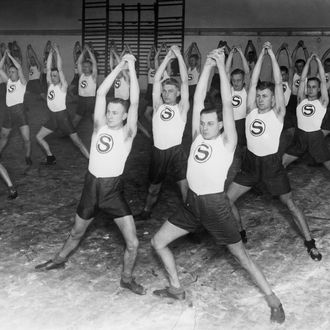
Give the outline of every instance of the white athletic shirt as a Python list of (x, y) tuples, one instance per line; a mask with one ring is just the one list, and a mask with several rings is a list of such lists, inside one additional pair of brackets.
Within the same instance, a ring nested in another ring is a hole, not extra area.
[(124, 128), (118, 129), (117, 130), (111, 129), (107, 126), (103, 126), (98, 131), (93, 133), (91, 143), (89, 164), (88, 169), (91, 174), (98, 178), (118, 177), (123, 173), (126, 161), (130, 151), (132, 142), (132, 139), (127, 140), (130, 141), (125, 143)]
[(182, 143), (182, 138), (186, 122), (181, 118), (181, 116), (178, 104), (173, 105), (161, 104), (158, 110), (154, 112), (152, 120), (152, 126), (154, 142), (154, 146), (159, 149), (165, 150)]
[(124, 100), (128, 100), (129, 98), (130, 89), (129, 84), (125, 79), (123, 76), (115, 80), (114, 85), (114, 94), (115, 98), (120, 98)]
[(29, 80), (35, 80), (40, 79), (40, 74), (41, 74), (37, 66), (30, 66), (29, 73)]
[(151, 68), (149, 68), (148, 73), (148, 84), (153, 84), (154, 82), (154, 78), (156, 70)]
[(296, 111), (297, 119), (297, 124), (298, 128), (306, 132), (311, 132), (320, 130), (323, 119), (326, 113), (326, 109), (318, 99), (316, 100), (310, 101), (306, 98), (298, 104)]
[(90, 75), (81, 74), (81, 75), (79, 78), (79, 83), (78, 92), (79, 96), (86, 97), (91, 97), (95, 96), (96, 92), (96, 83), (94, 79), (92, 74)]
[(58, 112), (66, 109), (66, 94), (68, 93), (62, 91), (60, 87), (60, 84), (54, 85), (55, 84), (50, 84), (48, 88), (47, 97), (47, 105), (49, 109), (53, 112)]
[(278, 150), (281, 132), (283, 127), (283, 123), (278, 119), (273, 110), (271, 110), (265, 113), (258, 113), (258, 109), (256, 108), (249, 113), (246, 118), (246, 124), (245, 128), (246, 130), (247, 146), (248, 150), (257, 156), (265, 156), (273, 154), (277, 152)]
[(187, 72), (188, 74), (188, 85), (197, 85), (199, 78), (200, 73), (198, 71), (196, 67), (192, 69), (193, 68), (189, 67)]
[(292, 93), (293, 95), (297, 95), (298, 93), (298, 91), (300, 83), (300, 75), (299, 75), (296, 73), (294, 73), (293, 80), (292, 89)]
[(187, 173), (187, 180), (190, 189), (198, 195), (202, 195), (223, 192), (225, 182), (229, 168), (233, 160), (234, 151), (229, 151), (225, 148), (222, 135), (219, 135), (216, 139), (208, 140), (203, 139), (202, 135), (198, 135), (192, 144), (188, 160)]
[(23, 103), (24, 99), (24, 95), (26, 90), (26, 85), (22, 84), (19, 78), (16, 82), (14, 82), (9, 78), (7, 82), (6, 93), (6, 104), (8, 107)]
[(241, 91), (235, 91), (233, 87), (231, 87), (232, 101), (233, 110), (234, 120), (238, 120), (242, 119), (246, 117), (246, 107), (247, 93), (244, 87)]
[(289, 86), (288, 82), (283, 82), (282, 85), (283, 85), (283, 89), (285, 102), (285, 106), (287, 106), (288, 105), (291, 94), (291, 90)]

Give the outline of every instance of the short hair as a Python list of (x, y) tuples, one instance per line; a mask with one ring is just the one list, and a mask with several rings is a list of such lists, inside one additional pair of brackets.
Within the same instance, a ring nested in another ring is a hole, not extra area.
[(231, 73), (231, 77), (234, 75), (241, 74), (244, 79), (245, 74), (246, 73), (242, 70), (238, 68), (234, 69)]
[(199, 58), (200, 57), (196, 54), (192, 54), (188, 57), (191, 58), (195, 58), (196, 62)]
[(55, 72), (53, 71), (59, 72), (58, 68), (57, 67), (53, 67), (51, 70), (51, 72)]
[(330, 65), (330, 58), (326, 58), (324, 61), (324, 64)]
[(111, 97), (113, 98), (110, 98), (108, 103), (107, 106), (108, 107), (110, 103), (117, 104), (121, 104), (124, 108), (127, 113), (128, 110), (129, 102), (130, 101), (119, 98)]
[(83, 64), (88, 63), (86, 64), (92, 65), (92, 63), (90, 59), (86, 59), (81, 63)]
[(273, 83), (269, 81), (259, 81), (257, 85), (257, 88), (256, 89), (261, 91), (267, 89), (269, 89), (274, 95), (275, 90), (275, 86), (274, 83)]
[(286, 73), (287, 75), (289, 72), (289, 70), (287, 66), (280, 66), (280, 71), (282, 71)]
[(18, 70), (16, 66), (12, 64), (12, 65), (9, 66), (9, 69), (13, 68), (17, 70)]
[(162, 86), (168, 85), (172, 85), (176, 87), (178, 89), (180, 89), (180, 85), (178, 81), (174, 78), (169, 78), (167, 79), (166, 79), (162, 82)]
[(200, 112), (200, 116), (204, 114), (216, 113), (218, 121), (222, 121), (223, 119), (222, 111), (216, 108), (212, 107), (210, 108), (205, 108)]
[(307, 62), (303, 59), (299, 59), (295, 61), (295, 65), (299, 63), (303, 63), (304, 66), (306, 63)]
[(318, 82), (318, 86), (320, 87), (321, 86), (321, 82), (319, 78), (317, 77), (311, 77), (307, 79), (307, 83), (310, 81), (314, 81)]

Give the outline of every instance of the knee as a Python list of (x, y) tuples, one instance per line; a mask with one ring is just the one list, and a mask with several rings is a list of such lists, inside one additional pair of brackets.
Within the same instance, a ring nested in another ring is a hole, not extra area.
[(126, 243), (126, 247), (129, 252), (136, 252), (138, 248), (139, 244), (139, 242), (137, 238), (135, 238), (130, 240)]
[(150, 185), (148, 191), (149, 195), (154, 196), (152, 197), (157, 197), (160, 191), (160, 185)]
[(165, 246), (161, 244), (161, 243), (157, 238), (155, 235), (151, 240), (151, 245), (156, 251), (161, 249), (165, 247)]
[(36, 136), (36, 140), (40, 143), (43, 139), (41, 135), (38, 133)]
[(73, 240), (80, 240), (83, 236), (85, 232), (85, 230), (81, 228), (75, 228), (75, 227), (71, 230), (70, 235)]

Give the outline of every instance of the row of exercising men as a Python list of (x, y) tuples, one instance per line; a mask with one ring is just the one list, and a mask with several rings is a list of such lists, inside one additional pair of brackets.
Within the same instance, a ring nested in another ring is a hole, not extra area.
[[(217, 49), (209, 53), (196, 88), (193, 107), (192, 130), (193, 139), (188, 159), (182, 149), (182, 137), (189, 107), (188, 73), (178, 46), (172, 46), (156, 72), (153, 88), (153, 130), (154, 144), (150, 169), (151, 184), (146, 204), (152, 203), (162, 181), (169, 171), (175, 174), (181, 190), (184, 203), (163, 225), (154, 236), (151, 242), (162, 261), (169, 276), (170, 286), (153, 292), (158, 296), (185, 300), (185, 292), (179, 280), (173, 255), (167, 245), (174, 240), (195, 230), (202, 225), (214, 238), (217, 244), (225, 245), (247, 271), (263, 293), (271, 311), (271, 321), (282, 323), (285, 319), (283, 307), (262, 272), (246, 252), (239, 230), (239, 215), (234, 203), (237, 198), (259, 182), (263, 182), (272, 195), (278, 195), (291, 212), (296, 223), (305, 239), (307, 250), (313, 260), (321, 260), (322, 256), (316, 247), (309, 230), (305, 217), (292, 198), (290, 185), (278, 149), (286, 108), (280, 69), (270, 43), (265, 42), (252, 74), (247, 97), (246, 138), (248, 151), (243, 161), (243, 167), (225, 194), (224, 185), (234, 154), (238, 139), (235, 125), (230, 82), (226, 69), (224, 48)], [(135, 58), (131, 55), (126, 55), (103, 82), (97, 92), (89, 165), (80, 202), (78, 206), (74, 225), (67, 240), (51, 260), (36, 266), (40, 270), (63, 268), (71, 252), (77, 247), (87, 228), (100, 209), (113, 218), (123, 235), (126, 243), (120, 285), (138, 294), (146, 294), (145, 288), (132, 277), (138, 246), (138, 240), (132, 213), (123, 195), (121, 176), (137, 130), (137, 111), (139, 99), (139, 89), (134, 66)], [(125, 101), (115, 98), (107, 103), (106, 96), (119, 72), (128, 66), (131, 84), (129, 110)], [(214, 67), (218, 69), (220, 81), (221, 110), (213, 105), (205, 108), (208, 83)], [(161, 81), (167, 65), (173, 58), (177, 58), (180, 71), (181, 85), (172, 78)], [(267, 55), (271, 59), (274, 82), (259, 82), (262, 63)], [(321, 83), (324, 84), (324, 72), (320, 66)], [(311, 55), (318, 61), (317, 55)]]

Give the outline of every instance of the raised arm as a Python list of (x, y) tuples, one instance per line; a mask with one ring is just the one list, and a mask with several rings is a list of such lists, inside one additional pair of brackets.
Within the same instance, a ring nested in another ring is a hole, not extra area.
[(81, 76), (83, 72), (82, 69), (82, 65), (84, 57), (86, 50), (85, 48), (80, 54), (76, 62), (77, 64), (77, 68), (79, 76)]
[(193, 47), (195, 51), (195, 52), (197, 55), (198, 56), (197, 67), (198, 72), (202, 71), (201, 70), (201, 63), (202, 57), (200, 51), (196, 42), (193, 43)]
[(8, 52), (7, 53), (8, 57), (9, 57), (14, 65), (17, 69), (18, 71), (18, 75), (20, 80), (23, 85), (27, 85), (25, 84), (27, 83), (23, 73), (22, 67), (20, 63)]
[(322, 62), (323, 64), (325, 60), (329, 57), (330, 57), (330, 48), (328, 48), (324, 53), (321, 60)]
[(41, 63), (36, 53), (30, 44), (27, 47), (27, 61), (29, 68), (31, 65), (31, 58), (34, 58), (36, 66), (37, 66), (39, 71), (41, 72), (42, 68)]
[(77, 41), (74, 46), (73, 51), (73, 60), (75, 65), (77, 63), (80, 56), (82, 52), (80, 43), (78, 42), (80, 41)]
[[(257, 52), (255, 47), (252, 41), (253, 40), (248, 40), (248, 42), (245, 49), (244, 54), (244, 55), (248, 62), (249, 61), (257, 61)], [(253, 54), (253, 58), (249, 55), (249, 54)]]
[(181, 99), (179, 105), (182, 114), (186, 114), (188, 112), (189, 108), (189, 94), (188, 79), (188, 75), (186, 66), (182, 55), (180, 50), (178, 46), (174, 45), (170, 48), (175, 55), (178, 61), (180, 73), (181, 83), (181, 88), (180, 93)]
[(98, 71), (97, 68), (97, 62), (96, 58), (94, 54), (89, 47), (88, 45), (86, 48), (89, 55), (90, 59), (92, 63), (92, 76), (95, 81), (97, 78)]
[(192, 135), (193, 141), (199, 133), (200, 119), (200, 113), (203, 108), (204, 110), (204, 103), (207, 92), (208, 84), (209, 79), (212, 71), (216, 64), (215, 60), (211, 58), (212, 53), (218, 51), (215, 50), (208, 54), (208, 55), (197, 84), (194, 96), (193, 112), (192, 121)]
[(0, 61), (0, 75), (2, 79), (6, 82), (8, 81), (8, 77), (4, 69), (4, 67), (6, 59), (7, 54), (7, 50), (6, 49)]
[(279, 57), (281, 52), (285, 52), (287, 60), (289, 73), (289, 78), (288, 83), (291, 88), (293, 82), (293, 78), (294, 70), (291, 56), (290, 56), (287, 43), (283, 43), (279, 48), (276, 53), (276, 60), (279, 61)]
[(95, 105), (94, 118), (94, 130), (98, 130), (98, 129), (106, 124), (106, 96), (120, 71), (124, 68), (125, 62), (126, 61), (120, 61), (120, 62), (111, 72), (104, 80), (97, 90), (96, 101)]
[(247, 89), (249, 88), (250, 78), (250, 69), (247, 61), (240, 46), (237, 46), (236, 49), (238, 53), (240, 56), (244, 73), (245, 73), (244, 80), (246, 90)]
[[(21, 66), (22, 62), (22, 52), (20, 47), (15, 40), (13, 43), (12, 50), (12, 54), (10, 55), (16, 59), (16, 63), (17, 61)], [(15, 63), (14, 65), (16, 66)]]
[(274, 79), (275, 87), (275, 106), (274, 110), (277, 116), (283, 119), (284, 119), (285, 113), (286, 111), (284, 94), (283, 90), (282, 77), (280, 69), (271, 45), (268, 41), (265, 45), (272, 64), (272, 70)]
[(263, 60), (265, 53), (265, 48), (263, 47), (260, 53), (257, 61), (253, 70), (249, 88), (247, 99), (247, 113), (248, 113), (254, 109), (255, 109), (256, 105), (256, 90), (260, 75)]
[(51, 73), (53, 58), (53, 54), (54, 50), (52, 49), (51, 48), (48, 54), (46, 65), (46, 75), (47, 83), (50, 84), (51, 84)]
[(136, 60), (134, 56), (130, 54), (125, 54), (122, 61), (126, 61), (128, 65), (128, 69), (130, 78), (130, 106), (128, 111), (127, 124), (126, 126), (127, 130), (127, 138), (133, 139), (137, 132), (138, 113), (139, 99), (139, 94), (140, 92), (139, 85), (135, 69), (135, 62)]
[(234, 45), (233, 47), (230, 51), (226, 62), (225, 68), (228, 79), (230, 79), (230, 77), (232, 65), (234, 54), (236, 51), (236, 49)]
[(151, 46), (148, 52), (147, 57), (147, 66), (149, 70), (151, 67), (151, 59), (154, 48), (154, 46)]
[(153, 105), (154, 111), (157, 110), (162, 102), (161, 95), (162, 83), (161, 85), (162, 76), (169, 62), (174, 58), (175, 58), (175, 55), (171, 49), (170, 49), (166, 55), (163, 61), (160, 65), (155, 74), (154, 78), (153, 91), (152, 95), (153, 101)]
[(62, 63), (62, 58), (60, 54), (59, 49), (57, 44), (54, 44), (53, 48), (56, 53), (57, 57), (57, 67), (59, 74), (60, 81), (62, 86), (61, 87), (62, 89), (66, 89), (67, 87), (67, 82), (64, 75)]
[(297, 58), (297, 53), (300, 47), (301, 49), (302, 47), (304, 54), (305, 60), (307, 61), (308, 57), (309, 59), (309, 54), (306, 46), (305, 45), (303, 40), (299, 40), (294, 50), (293, 49), (292, 58), (293, 65), (296, 62)]
[(298, 104), (304, 99), (306, 98), (305, 90), (306, 84), (306, 80), (308, 73), (311, 61), (314, 56), (314, 54), (312, 54), (307, 60), (302, 72), (300, 79), (300, 82), (297, 95)]
[(321, 102), (324, 107), (327, 107), (329, 102), (329, 98), (327, 88), (326, 78), (324, 68), (320, 59), (317, 55), (314, 55), (314, 58), (318, 66), (318, 70), (321, 82), (320, 88), (321, 90)]

